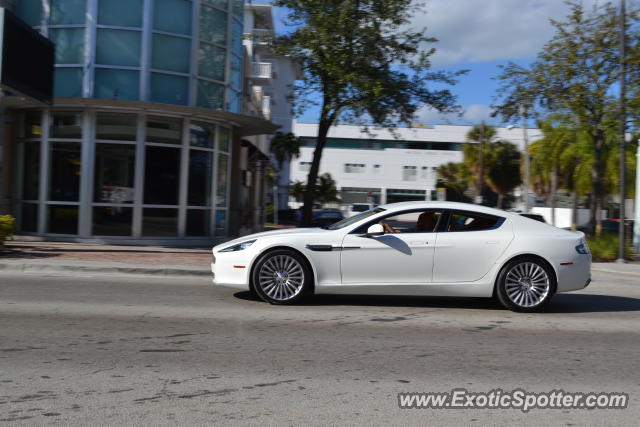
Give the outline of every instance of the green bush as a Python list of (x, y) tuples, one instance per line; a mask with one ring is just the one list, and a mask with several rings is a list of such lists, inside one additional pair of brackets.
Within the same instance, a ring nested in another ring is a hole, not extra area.
[[(619, 239), (617, 234), (604, 232), (598, 236), (591, 237), (587, 237), (587, 241), (594, 261), (615, 261), (618, 257), (618, 245)], [(627, 242), (625, 249), (625, 259), (629, 260), (633, 259), (633, 253), (631, 243)]]
[(0, 248), (4, 243), (4, 242), (12, 236), (14, 231), (15, 224), (15, 220), (12, 216), (8, 215), (0, 215)]

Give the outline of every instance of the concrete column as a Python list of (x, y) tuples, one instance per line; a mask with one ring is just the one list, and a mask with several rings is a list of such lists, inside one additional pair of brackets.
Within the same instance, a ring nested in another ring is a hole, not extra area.
[(634, 209), (635, 213), (634, 218), (634, 234), (633, 239), (635, 251), (636, 253), (640, 252), (640, 143), (637, 150), (636, 177), (635, 200)]

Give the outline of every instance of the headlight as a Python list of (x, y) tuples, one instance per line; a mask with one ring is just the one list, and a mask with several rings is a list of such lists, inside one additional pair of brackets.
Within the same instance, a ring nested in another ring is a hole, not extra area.
[(576, 251), (581, 254), (589, 254), (589, 249), (587, 244), (583, 241), (579, 244), (579, 245), (575, 247)]
[(231, 252), (243, 250), (247, 248), (253, 244), (256, 240), (254, 239), (255, 240), (246, 241), (220, 250), (219, 252)]

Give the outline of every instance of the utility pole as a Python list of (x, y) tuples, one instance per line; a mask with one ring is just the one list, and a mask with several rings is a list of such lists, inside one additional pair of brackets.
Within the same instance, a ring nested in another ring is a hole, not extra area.
[[(634, 247), (636, 253), (640, 253), (640, 167), (636, 167), (636, 180), (635, 203), (634, 232)], [(637, 161), (637, 165), (640, 165), (640, 140), (638, 140), (638, 146), (636, 155)]]
[(625, 46), (626, 44), (626, 16), (625, 0), (620, 0), (620, 75), (620, 103), (619, 107), (620, 133), (620, 151), (619, 166), (620, 172), (619, 181), (620, 191), (619, 238), (618, 257), (617, 262), (624, 263), (625, 259), (626, 233), (625, 226), (625, 202), (626, 190), (625, 186), (626, 176), (626, 112), (625, 108), (626, 94)]
[(524, 106), (521, 108), (522, 116), (522, 124), (524, 144), (524, 166), (525, 170), (524, 177), (524, 193), (523, 191), (525, 212), (529, 212), (530, 206), (529, 202), (530, 168), (530, 159), (528, 149), (529, 146), (528, 141), (527, 116), (527, 110)]

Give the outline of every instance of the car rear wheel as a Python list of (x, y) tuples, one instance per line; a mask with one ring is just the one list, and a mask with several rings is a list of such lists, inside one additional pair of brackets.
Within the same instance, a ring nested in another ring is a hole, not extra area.
[(556, 290), (555, 277), (551, 269), (546, 263), (535, 257), (523, 257), (511, 261), (503, 267), (498, 277), (496, 295), (501, 304), (511, 310), (521, 312), (533, 312), (542, 310), (549, 302)]
[(302, 256), (292, 250), (282, 249), (269, 252), (262, 256), (257, 262), (252, 275), (253, 288), (262, 299), (272, 304), (292, 304), (303, 298), (307, 293), (311, 286), (312, 277), (310, 269)]

